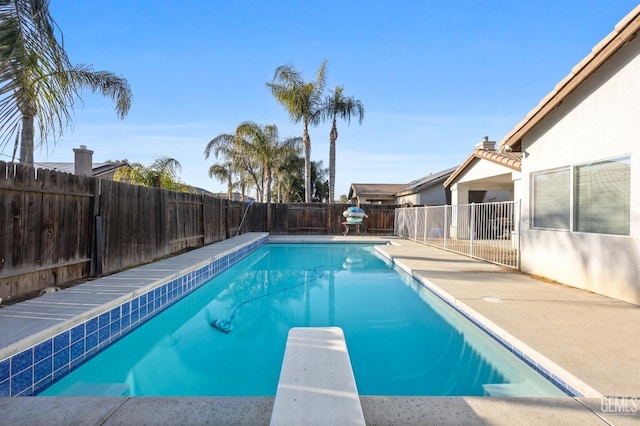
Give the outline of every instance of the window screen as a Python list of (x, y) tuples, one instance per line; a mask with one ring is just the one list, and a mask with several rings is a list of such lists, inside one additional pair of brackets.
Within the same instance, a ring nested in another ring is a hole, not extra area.
[(564, 229), (568, 230), (570, 226), (570, 169), (564, 169), (556, 171), (537, 174), (533, 174), (533, 226), (537, 228)]
[(624, 235), (629, 235), (630, 229), (630, 157), (600, 162), (575, 167), (574, 186), (574, 231), (583, 232)]

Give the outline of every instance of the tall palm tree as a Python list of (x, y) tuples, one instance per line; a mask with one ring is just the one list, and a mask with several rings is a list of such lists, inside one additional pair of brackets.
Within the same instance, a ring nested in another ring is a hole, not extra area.
[(305, 202), (311, 202), (312, 193), (311, 172), (311, 141), (308, 130), (309, 125), (316, 125), (320, 122), (321, 116), (322, 97), (326, 82), (326, 65), (328, 61), (324, 60), (317, 71), (315, 81), (304, 82), (301, 73), (290, 65), (279, 66), (275, 70), (272, 82), (267, 84), (276, 100), (284, 106), (294, 123), (303, 122), (303, 133), (302, 142), (304, 147), (305, 167)]
[(209, 170), (209, 177), (216, 178), (220, 181), (227, 181), (228, 200), (232, 200), (233, 190), (238, 185), (234, 181), (234, 177), (240, 169), (239, 162), (236, 136), (228, 133), (222, 133), (213, 138), (206, 146), (204, 152), (205, 160), (213, 153), (216, 158), (222, 158), (222, 163), (217, 163), (211, 166)]
[(343, 92), (344, 90), (343, 86), (336, 86), (332, 92), (325, 99), (322, 110), (322, 114), (325, 119), (332, 120), (332, 127), (330, 133), (329, 173), (329, 203), (334, 203), (335, 193), (335, 168), (336, 164), (335, 151), (335, 147), (338, 136), (337, 125), (337, 118), (344, 120), (349, 124), (352, 117), (357, 117), (360, 125), (364, 118), (364, 107), (360, 100), (350, 97), (346, 97)]
[(0, 130), (0, 147), (14, 141), (14, 155), (19, 144), (21, 149), (20, 160), (29, 164), (33, 163), (35, 127), (37, 121), (41, 145), (50, 135), (55, 143), (71, 120), (74, 104), (79, 98), (79, 92), (84, 87), (97, 91), (115, 101), (118, 118), (124, 118), (131, 107), (131, 90), (126, 80), (106, 71), (94, 71), (88, 66), (71, 64), (63, 47), (55, 36), (59, 30), (48, 10), (49, 0), (2, 0), (0, 4), (0, 120), (3, 124)]
[(263, 195), (262, 198), (266, 203), (271, 203), (271, 197), (273, 174), (283, 163), (289, 155), (293, 153), (298, 154), (298, 147), (301, 139), (299, 137), (289, 138), (282, 141), (279, 137), (278, 130), (276, 125), (267, 125), (263, 126), (252, 122), (243, 122), (237, 127), (236, 134), (242, 136), (238, 139), (244, 144), (242, 151), (260, 165), (261, 170)]

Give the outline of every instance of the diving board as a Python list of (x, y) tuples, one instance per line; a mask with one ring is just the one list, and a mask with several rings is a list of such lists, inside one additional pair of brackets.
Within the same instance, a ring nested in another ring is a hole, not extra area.
[(343, 332), (339, 327), (315, 327), (310, 328), (292, 328), (289, 332), (270, 424), (274, 426), (297, 425), (365, 425), (365, 422)]

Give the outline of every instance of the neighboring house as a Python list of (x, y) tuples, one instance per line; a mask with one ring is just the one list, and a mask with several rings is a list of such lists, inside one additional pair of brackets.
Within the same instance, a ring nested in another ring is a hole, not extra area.
[[(91, 176), (99, 178), (113, 180), (116, 171), (123, 167), (130, 167), (128, 163), (124, 162), (117, 162), (115, 163), (93, 163), (92, 165)], [(75, 164), (71, 162), (68, 163), (64, 162), (38, 162), (33, 164), (35, 168), (55, 170), (75, 174)]]
[(403, 205), (441, 205), (450, 203), (450, 191), (442, 185), (451, 175), (457, 168), (453, 167), (440, 172), (434, 173), (410, 183), (399, 191), (396, 195), (396, 204)]
[(406, 184), (367, 184), (353, 183), (350, 187), (348, 195), (349, 202), (358, 205), (367, 203), (374, 204), (396, 204), (396, 195), (402, 188), (406, 187)]
[(406, 184), (351, 184), (348, 196), (349, 202), (359, 205), (367, 203), (374, 204), (411, 205), (441, 205), (449, 202), (450, 196), (448, 188), (444, 188), (442, 184), (456, 169), (456, 166), (436, 173), (434, 173)]
[[(521, 269), (525, 272), (640, 305), (640, 142), (640, 37), (636, 37), (640, 27), (640, 5), (628, 15), (538, 104), (499, 144), (498, 152), (521, 152), (520, 181), (512, 172), (514, 198), (521, 201)], [(474, 160), (449, 180), (454, 201), (462, 202), (465, 181), (474, 185), (484, 181), (491, 183), (492, 177), (468, 180), (476, 172)], [(507, 164), (493, 176), (505, 176)], [(492, 153), (480, 153), (483, 159)], [(460, 184), (456, 195), (453, 187)]]
[(104, 179), (113, 180), (117, 170), (123, 167), (131, 167), (127, 162), (101, 163), (93, 163), (92, 159), (93, 151), (89, 150), (85, 145), (81, 145), (80, 148), (73, 149), (74, 153), (74, 162), (37, 162), (32, 165), (37, 169), (46, 169), (81, 175), (94, 177)]
[[(244, 198), (241, 193), (237, 192), (232, 192), (231, 197), (231, 201), (245, 201), (245, 202), (252, 198), (245, 195)], [(229, 195), (228, 192), (220, 192), (213, 194), (213, 195), (218, 198), (225, 199), (229, 199)]]
[(187, 187), (187, 192), (193, 193), (199, 195), (203, 195), (211, 197), (216, 197), (216, 194), (213, 193), (205, 189), (188, 185), (184, 185)]

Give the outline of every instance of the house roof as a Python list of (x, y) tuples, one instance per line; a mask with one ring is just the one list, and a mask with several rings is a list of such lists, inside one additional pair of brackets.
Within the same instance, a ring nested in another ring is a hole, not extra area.
[(131, 166), (126, 162), (118, 162), (114, 163), (94, 163), (92, 169), (92, 174), (95, 178), (112, 172), (122, 167)]
[(526, 115), (524, 119), (517, 124), (511, 132), (506, 135), (499, 145), (506, 145), (520, 151), (521, 140), (523, 136), (542, 120), (571, 93), (601, 66), (627, 42), (634, 38), (636, 34), (640, 29), (640, 6), (637, 6), (615, 26), (614, 30), (598, 43), (586, 57), (576, 65), (566, 77), (560, 81), (550, 93), (542, 99), (538, 105)]
[(513, 148), (515, 152), (505, 152), (500, 149), (496, 151), (480, 149), (476, 149), (465, 161), (444, 183), (445, 187), (449, 186), (475, 159), (484, 159), (504, 166), (516, 171), (521, 171), (522, 152), (516, 152), (521, 150), (521, 138), (548, 115), (552, 110), (558, 106), (578, 87), (626, 43), (635, 37), (640, 29), (640, 5), (635, 8), (616, 25), (613, 31), (597, 44), (587, 56), (577, 64), (565, 78), (560, 81), (548, 95), (544, 97), (534, 109), (507, 134), (499, 144), (500, 147), (507, 146)]
[(407, 186), (407, 184), (367, 184), (353, 183), (350, 188), (348, 198), (351, 198), (355, 195), (369, 199), (393, 199), (398, 192), (403, 188)]
[[(75, 173), (75, 164), (72, 162), (38, 162), (33, 164), (36, 169), (47, 169), (69, 173)], [(113, 163), (92, 163), (92, 177), (98, 177), (104, 175), (125, 166), (129, 166), (129, 164), (125, 162), (117, 162)]]
[(477, 159), (483, 159), (506, 167), (517, 172), (521, 170), (521, 166), (522, 152), (502, 152), (494, 150), (475, 149), (469, 157), (447, 178), (443, 185), (446, 187), (450, 186), (456, 179), (461, 174)]
[(429, 175), (411, 182), (400, 190), (395, 196), (400, 196), (413, 194), (419, 192), (427, 187), (436, 185), (440, 184), (448, 178), (458, 167), (454, 167), (435, 173)]

